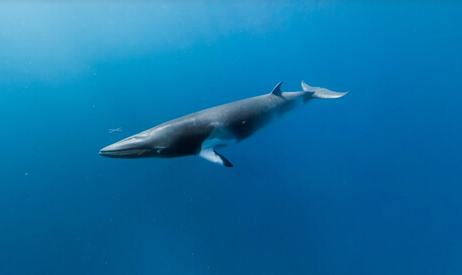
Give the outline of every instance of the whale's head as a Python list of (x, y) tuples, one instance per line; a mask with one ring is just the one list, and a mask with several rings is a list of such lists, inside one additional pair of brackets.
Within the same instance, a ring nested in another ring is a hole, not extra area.
[(169, 140), (167, 131), (162, 127), (158, 126), (135, 135), (129, 137), (101, 149), (98, 153), (102, 156), (114, 158), (134, 158), (157, 157), (170, 157), (169, 151), (172, 147), (171, 140)]

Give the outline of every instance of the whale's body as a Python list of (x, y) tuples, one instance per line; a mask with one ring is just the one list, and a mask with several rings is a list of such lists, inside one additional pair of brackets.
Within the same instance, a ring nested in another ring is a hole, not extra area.
[(249, 137), (259, 129), (277, 117), (305, 103), (313, 98), (337, 98), (347, 94), (334, 92), (323, 88), (309, 86), (302, 81), (303, 91), (295, 92), (281, 92), (282, 82), (278, 83), (271, 93), (264, 95), (245, 99), (214, 107), (190, 114), (164, 123), (108, 146), (100, 150), (99, 155), (116, 158), (133, 158), (152, 157), (169, 158), (193, 155), (198, 155), (210, 161), (232, 168), (232, 163), (215, 151), (231, 143), (239, 142)]

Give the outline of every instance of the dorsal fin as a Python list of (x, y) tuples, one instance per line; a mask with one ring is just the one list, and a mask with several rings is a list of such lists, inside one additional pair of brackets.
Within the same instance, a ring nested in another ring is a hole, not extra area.
[(281, 91), (281, 86), (283, 82), (282, 81), (278, 83), (274, 88), (271, 93), (272, 94), (278, 96), (282, 96)]

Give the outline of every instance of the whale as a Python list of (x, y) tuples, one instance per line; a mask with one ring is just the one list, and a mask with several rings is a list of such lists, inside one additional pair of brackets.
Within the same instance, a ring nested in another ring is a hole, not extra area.
[(99, 152), (101, 156), (113, 158), (172, 158), (188, 156), (197, 156), (225, 167), (233, 167), (232, 163), (217, 151), (222, 148), (231, 144), (238, 143), (250, 137), (257, 131), (275, 119), (315, 98), (324, 99), (330, 99), (343, 97), (349, 92), (336, 92), (320, 87), (312, 87), (301, 81), (302, 91), (286, 92), (281, 91), (282, 82), (278, 83), (270, 93), (240, 100), (206, 109), (171, 120), (102, 148)]

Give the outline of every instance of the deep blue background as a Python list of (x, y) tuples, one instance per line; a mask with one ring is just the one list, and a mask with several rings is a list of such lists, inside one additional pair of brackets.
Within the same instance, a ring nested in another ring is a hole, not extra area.
[[(461, 1), (351, 1), (223, 3), (211, 2), (137, 2), (133, 4), (76, 2), (62, 4), (53, 1), (36, 4), (0, 2), (0, 274), (449, 274), (462, 274), (462, 36)], [(223, 103), (270, 92), (277, 82), (284, 80), (283, 91), (299, 91), (302, 78), (308, 84), (351, 93), (338, 100), (315, 100), (265, 129), (249, 140), (220, 151), (236, 166), (228, 170), (198, 158), (122, 160), (101, 158), (98, 149), (169, 119)], [(109, 134), (107, 129), (121, 127), (124, 131)]]

